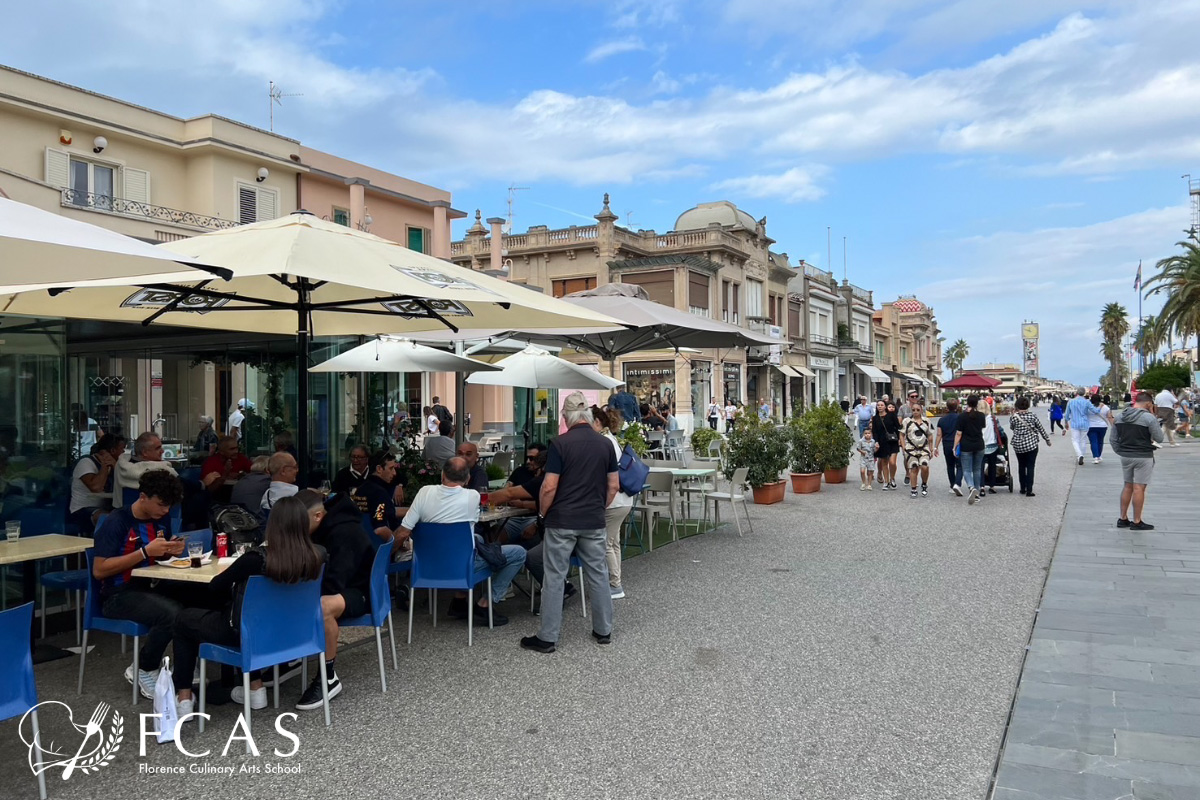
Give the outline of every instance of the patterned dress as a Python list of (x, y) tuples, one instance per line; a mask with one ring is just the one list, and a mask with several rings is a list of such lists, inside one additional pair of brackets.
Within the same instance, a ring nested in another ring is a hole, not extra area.
[(900, 439), (904, 455), (906, 471), (916, 467), (928, 465), (932, 455), (932, 430), (927, 420), (923, 414), (919, 417), (909, 417), (902, 421)]

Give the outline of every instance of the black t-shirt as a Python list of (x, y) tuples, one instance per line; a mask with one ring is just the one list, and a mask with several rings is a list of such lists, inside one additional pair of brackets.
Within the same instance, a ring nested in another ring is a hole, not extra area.
[(357, 504), (361, 512), (369, 516), (373, 527), (385, 526), (391, 528), (397, 524), (394, 501), (394, 489), (376, 475), (370, 475), (351, 496)]
[(959, 412), (953, 412), (945, 415), (938, 420), (937, 426), (942, 436), (942, 448), (948, 451), (953, 450), (955, 434), (957, 430), (957, 423), (960, 416)]
[(535, 510), (540, 511), (540, 493), (542, 485), (544, 481), (544, 473), (531, 478), (519, 487), (529, 494), (535, 504)]
[(332, 491), (336, 493), (353, 493), (368, 477), (367, 472), (360, 476), (355, 474), (350, 467), (344, 467), (336, 473), (331, 486)]
[(513, 486), (521, 486), (533, 479), (534, 473), (532, 469), (525, 465), (521, 465), (514, 469), (508, 481)]
[(546, 514), (545, 525), (549, 528), (592, 530), (604, 528), (609, 473), (617, 473), (618, 466), (615, 452), (611, 442), (591, 428), (588, 423), (580, 423), (573, 426), (550, 444), (545, 474), (558, 474), (558, 485), (552, 505)]
[(976, 452), (983, 451), (985, 447), (983, 433), (987, 420), (985, 415), (977, 411), (967, 411), (959, 415), (956, 426), (956, 431), (961, 433), (960, 446), (962, 452)]
[(488, 492), (489, 486), (489, 481), (487, 477), (486, 469), (480, 462), (471, 470), (467, 486), (467, 488), (476, 490), (482, 493)]

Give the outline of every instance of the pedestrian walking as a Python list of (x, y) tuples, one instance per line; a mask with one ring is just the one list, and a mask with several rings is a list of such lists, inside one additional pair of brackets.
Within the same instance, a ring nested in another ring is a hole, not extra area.
[(1010, 419), (1011, 443), (1017, 462), (1017, 471), (1020, 493), (1028, 497), (1036, 496), (1033, 490), (1036, 461), (1039, 449), (1038, 436), (1044, 439), (1048, 447), (1052, 445), (1052, 441), (1036, 415), (1030, 411), (1030, 400), (1026, 397), (1017, 398), (1014, 413)]
[(860, 396), (853, 410), (857, 425), (857, 432), (860, 439), (868, 427), (875, 412), (875, 407), (867, 401), (866, 396)]
[(877, 473), (882, 492), (896, 489), (895, 478), (896, 456), (899, 451), (899, 421), (896, 416), (896, 405), (879, 401), (876, 406), (876, 414), (872, 421), (873, 438), (880, 444), (877, 453)]
[(1171, 387), (1165, 387), (1154, 399), (1157, 417), (1164, 432), (1170, 447), (1175, 447), (1179, 446), (1175, 439), (1175, 432), (1178, 405), (1179, 401)]
[(963, 479), (968, 488), (968, 503), (972, 505), (979, 501), (982, 484), (982, 470), (984, 455), (984, 431), (987, 419), (978, 409), (979, 396), (972, 394), (967, 397), (967, 410), (959, 415), (956, 425), (955, 446), (962, 464)]
[(732, 433), (734, 426), (737, 409), (732, 400), (727, 399), (724, 409), (725, 429), (726, 434)]
[[(1147, 392), (1137, 392), (1133, 405), (1122, 410), (1115, 420), (1112, 447), (1121, 458), (1124, 482), (1120, 498), (1120, 510), (1117, 527), (1140, 531), (1153, 530), (1154, 526), (1143, 522), (1143, 512), (1146, 489), (1150, 481), (1154, 466), (1154, 443), (1164, 441), (1164, 433), (1153, 410), (1157, 401)], [(1131, 504), (1133, 513), (1132, 521), (1128, 514)]]
[(1049, 411), (1050, 433), (1054, 432), (1056, 426), (1062, 430), (1061, 435), (1066, 435), (1066, 427), (1063, 421), (1064, 415), (1064, 407), (1058, 397), (1053, 397), (1051, 403)]
[(962, 467), (954, 446), (956, 428), (959, 415), (960, 404), (957, 398), (952, 398), (947, 401), (946, 412), (937, 422), (937, 432), (935, 446), (935, 450), (940, 447), (945, 463), (951, 493), (961, 497), (962, 493), (961, 485), (963, 480)]
[(856, 449), (859, 454), (860, 466), (860, 491), (873, 490), (873, 483), (878, 444), (874, 439), (871, 430), (868, 426), (862, 433), (856, 444)]
[(1091, 419), (1099, 413), (1086, 396), (1084, 388), (1076, 388), (1075, 396), (1067, 405), (1065, 412), (1067, 428), (1070, 433), (1073, 447), (1076, 454), (1078, 466), (1083, 464), (1085, 448), (1090, 449), (1088, 441), (1088, 432)]
[[(998, 470), (1000, 457), (1007, 452), (1007, 436), (999, 424), (998, 419), (994, 413), (994, 405), (984, 402), (981, 407), (987, 419), (984, 431), (984, 470), (986, 490), (988, 494), (996, 494), (995, 487), (996, 477)], [(981, 497), (984, 492), (981, 488)]]
[(1093, 458), (1093, 463), (1098, 464), (1102, 462), (1103, 449), (1108, 427), (1114, 420), (1111, 410), (1100, 395), (1096, 393), (1091, 396), (1090, 400), (1100, 413), (1090, 419), (1088, 434), (1089, 441)]
[(716, 431), (722, 415), (722, 409), (714, 396), (709, 404), (706, 415), (710, 429)]
[(609, 440), (594, 430), (589, 405), (581, 393), (574, 392), (566, 397), (562, 407), (562, 417), (568, 429), (551, 443), (539, 500), (539, 515), (544, 525), (544, 555), (545, 579), (543, 583), (541, 627), (537, 635), (521, 638), (520, 647), (544, 653), (555, 652), (561, 628), (564, 585), (573, 552), (583, 565), (591, 605), (593, 636), (600, 645), (611, 643), (613, 603), (606, 560), (606, 509), (614, 500), (619, 488), (615, 450)]
[(914, 499), (918, 497), (917, 481), (919, 476), (921, 481), (920, 496), (924, 497), (928, 496), (929, 463), (933, 455), (933, 436), (932, 429), (925, 415), (923, 406), (919, 402), (911, 405), (911, 415), (902, 422), (900, 442), (903, 449), (905, 467), (910, 488), (910, 497)]

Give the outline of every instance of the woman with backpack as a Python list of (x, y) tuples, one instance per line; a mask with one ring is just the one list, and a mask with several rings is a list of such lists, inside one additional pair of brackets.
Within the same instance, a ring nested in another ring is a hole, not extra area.
[[(215, 611), (208, 608), (185, 608), (177, 616), (174, 629), (173, 646), (175, 657), (174, 681), (177, 712), (180, 718), (194, 711), (192, 681), (201, 642), (236, 647), (240, 642), (242, 604), (247, 582), (251, 576), (263, 575), (279, 583), (292, 584), (317, 579), (326, 557), (311, 540), (308, 508), (301, 499), (293, 496), (280, 499), (273, 508), (267, 524), (265, 547), (252, 548), (241, 556), (207, 585)], [(258, 674), (251, 674), (250, 704), (252, 709), (261, 709), (267, 706), (267, 692)], [(243, 704), (245, 700), (243, 686), (232, 689), (232, 702)]]

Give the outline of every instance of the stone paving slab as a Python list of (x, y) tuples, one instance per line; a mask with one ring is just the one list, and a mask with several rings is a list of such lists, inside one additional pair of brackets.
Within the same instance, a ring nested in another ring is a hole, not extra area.
[(1115, 527), (1121, 479), (1119, 459), (1077, 468), (1018, 689), (994, 784), (993, 800), (1195, 800), (1200, 797), (1200, 571), (1200, 534), (1200, 508), (1196, 478), (1200, 462), (1200, 442), (1188, 441), (1182, 447), (1160, 449), (1143, 516), (1157, 528), (1143, 534)]

